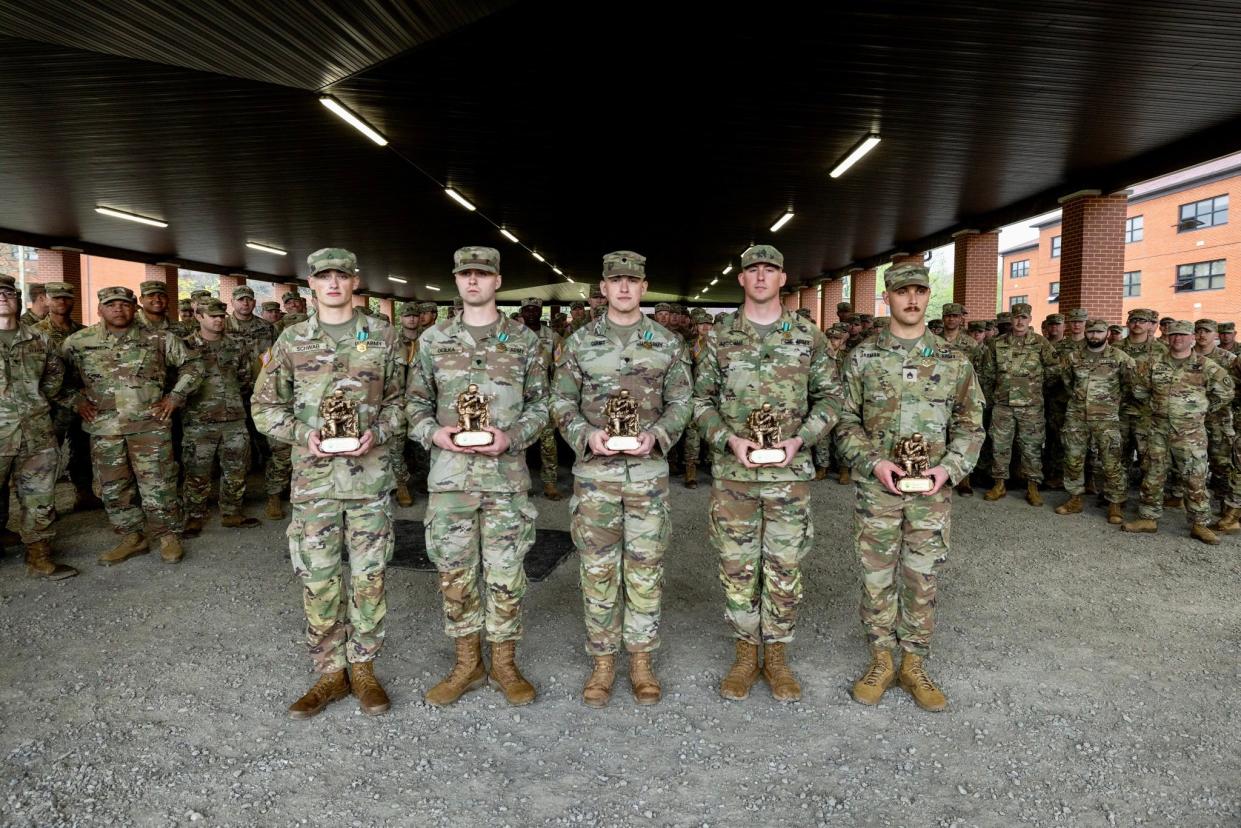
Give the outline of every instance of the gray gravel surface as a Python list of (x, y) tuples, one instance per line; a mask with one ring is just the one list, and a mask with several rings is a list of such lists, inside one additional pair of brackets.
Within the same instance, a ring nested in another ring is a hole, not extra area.
[[(12, 548), (0, 559), (0, 768), (0, 825), (499, 825), (1241, 826), (1238, 693), (1241, 682), (1241, 540), (1210, 548), (1189, 541), (1182, 517), (1166, 519), (1159, 536), (1126, 536), (1106, 524), (1099, 509), (1068, 518), (1051, 513), (1061, 494), (1036, 511), (1014, 495), (997, 505), (958, 499), (951, 556), (943, 571), (932, 670), (951, 700), (947, 713), (924, 713), (896, 688), (874, 709), (851, 702), (847, 690), (868, 659), (856, 612), (859, 577), (851, 545), (852, 490), (828, 481), (815, 484), (816, 550), (807, 563), (807, 600), (791, 655), (804, 687), (802, 703), (778, 704), (761, 683), (747, 702), (724, 702), (715, 689), (732, 656), (714, 557), (706, 538), (707, 485), (692, 492), (673, 482), (674, 535), (667, 557), (664, 645), (655, 659), (666, 697), (657, 707), (635, 707), (622, 674), (609, 709), (585, 709), (578, 696), (587, 669), (575, 557), (528, 593), (520, 663), (541, 693), (534, 706), (510, 709), (494, 689), (477, 690), (446, 711), (427, 706), (421, 696), (451, 664), (433, 574), (394, 569), (389, 576), (388, 637), (377, 669), (394, 701), (391, 714), (368, 719), (349, 698), (309, 722), (290, 722), (284, 710), (312, 681), (302, 639), (301, 599), (288, 562), (282, 524), (231, 532), (213, 523), (175, 567), (150, 554), (109, 570), (93, 559), (114, 541), (101, 512), (69, 515), (59, 523), (62, 557), (84, 570), (79, 578), (54, 584), (28, 579)], [(567, 527), (567, 504), (537, 499), (540, 527)], [(422, 501), (401, 515), (421, 519)]]

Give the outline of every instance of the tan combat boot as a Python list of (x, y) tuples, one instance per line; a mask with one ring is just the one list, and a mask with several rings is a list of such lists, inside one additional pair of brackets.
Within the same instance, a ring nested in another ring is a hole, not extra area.
[(390, 700), (379, 681), (374, 674), (372, 661), (349, 664), (349, 685), (353, 694), (358, 700), (360, 709), (364, 714), (373, 716), (387, 712), (390, 707)]
[(872, 651), (872, 659), (866, 671), (854, 684), (852, 690), (852, 697), (860, 703), (868, 705), (877, 705), (883, 694), (894, 682), (896, 678), (892, 651), (878, 649)]
[(491, 664), (489, 676), (499, 687), (510, 705), (519, 706), (529, 704), (535, 700), (536, 692), (532, 685), (524, 678), (515, 662), (515, 653), (516, 641), (511, 640), (502, 642), (493, 642), (491, 648)]
[(562, 496), (555, 483), (544, 483), (544, 496), (549, 500), (554, 501), (558, 501), (562, 499)]
[(926, 674), (922, 657), (912, 653), (906, 653), (903, 657), (899, 673), (899, 680), (902, 688), (909, 692), (918, 706), (926, 711), (937, 712), (944, 710), (947, 706), (947, 699)]
[(801, 688), (794, 674), (786, 661), (786, 644), (779, 642), (773, 642), (765, 645), (764, 661), (762, 669), (762, 675), (769, 686), (775, 699), (779, 701), (799, 701), (801, 697)]
[(1165, 498), (1164, 505), (1165, 508), (1176, 509), (1180, 509), (1184, 508), (1183, 497), (1169, 496)]
[(1216, 545), (1220, 543), (1219, 537), (1210, 529), (1204, 524), (1195, 524), (1191, 526), (1190, 536), (1208, 545)]
[(615, 654), (610, 654), (594, 656), (592, 671), (586, 682), (582, 692), (583, 701), (588, 706), (596, 709), (606, 707), (610, 700), (615, 677)]
[(285, 517), (283, 509), (281, 497), (278, 495), (269, 495), (266, 502), (265, 511), (265, 517), (270, 520), (280, 520)]
[(692, 463), (687, 463), (684, 476), (684, 481), (686, 488), (692, 489), (697, 488), (698, 482), (697, 483), (696, 464)]
[(46, 541), (39, 541), (26, 546), (26, 562), (28, 575), (42, 577), (51, 580), (60, 580), (70, 578), (79, 574), (75, 568), (66, 565), (55, 563), (52, 559), (51, 545)]
[(1007, 492), (1005, 482), (1002, 478), (1001, 480), (995, 480), (993, 487), (984, 494), (984, 501), (993, 502), (1005, 497)]
[(1109, 524), (1116, 525), (1122, 524), (1124, 520), (1124, 514), (1125, 504), (1123, 501), (1118, 503), (1108, 503), (1108, 514), (1107, 519)]
[(969, 497), (973, 496), (974, 493), (971, 482), (968, 475), (957, 484), (956, 489), (957, 493), (962, 496)]
[(815, 475), (814, 479), (817, 481), (821, 481), (827, 478), (828, 473), (828, 469), (822, 466), (818, 466), (815, 471)]
[(1055, 508), (1055, 513), (1061, 515), (1080, 514), (1083, 510), (1082, 496), (1074, 494), (1065, 503)]
[(231, 514), (229, 515), (223, 515), (221, 519), (221, 525), (226, 528), (253, 528), (259, 526), (260, 522), (255, 518), (250, 517), (239, 514)]
[(199, 535), (203, 531), (205, 520), (200, 517), (190, 517), (186, 520), (183, 534), (187, 537), (194, 537)]
[(1233, 534), (1241, 531), (1241, 509), (1234, 507), (1226, 507), (1223, 511), (1219, 519), (1210, 527), (1216, 532), (1221, 532), (1225, 534)]
[(1039, 484), (1034, 481), (1028, 481), (1027, 486), (1027, 492), (1026, 499), (1029, 504), (1036, 507), (1042, 507), (1044, 502), (1039, 489)]
[(653, 671), (651, 653), (647, 652), (630, 653), (629, 679), (635, 700), (640, 705), (650, 705), (658, 703), (662, 697), (662, 688)]
[(344, 698), (349, 695), (350, 689), (345, 670), (322, 674), (310, 690), (287, 709), (291, 719), (308, 719), (320, 713), (328, 704)]
[(851, 484), (851, 472), (850, 468), (846, 466), (841, 468), (838, 475), (837, 482), (842, 485), (847, 485)]
[(407, 485), (403, 484), (398, 484), (395, 492), (396, 500), (401, 507), (409, 507), (413, 505), (413, 497)]
[(734, 663), (722, 681), (719, 690), (721, 697), (732, 700), (743, 700), (747, 698), (751, 688), (759, 674), (758, 657), (760, 652), (757, 645), (738, 638), (736, 645)]
[(134, 532), (126, 535), (117, 546), (101, 555), (97, 560), (100, 565), (109, 566), (119, 564), (132, 557), (148, 553), (150, 549), (147, 539), (141, 532)]
[(163, 562), (168, 563), (178, 563), (182, 560), (184, 553), (178, 536), (170, 533), (164, 535), (159, 539), (160, 543), (160, 556)]
[(1158, 529), (1158, 523), (1154, 520), (1140, 517), (1132, 521), (1123, 522), (1122, 531), (1132, 533), (1156, 533)]
[(444, 706), (456, 702), (464, 693), (477, 688), (486, 682), (486, 673), (482, 658), (480, 635), (476, 633), (454, 639), (456, 661), (448, 676), (425, 694), (426, 702), (436, 706)]

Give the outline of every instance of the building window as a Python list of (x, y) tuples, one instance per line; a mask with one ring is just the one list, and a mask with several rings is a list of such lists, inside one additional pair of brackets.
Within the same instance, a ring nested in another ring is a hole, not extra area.
[(1132, 271), (1123, 273), (1123, 294), (1124, 298), (1135, 297), (1141, 296), (1141, 271)]
[(1060, 281), (1051, 282), (1048, 299), (1048, 303), (1058, 303), (1060, 296)]
[(1057, 258), (1061, 256), (1061, 236), (1055, 236), (1051, 238), (1051, 258)]
[(1028, 304), (1029, 302), (1028, 295), (1019, 295), (1015, 296), (1011, 296), (1009, 302), (1010, 311), (1016, 304)]
[(1029, 260), (1023, 260), (1019, 261), (1015, 261), (1010, 264), (1010, 278), (1014, 279), (1019, 278), (1028, 277), (1030, 272), (1030, 264)]
[(1228, 204), (1229, 198), (1227, 194), (1191, 203), (1180, 205), (1179, 212), (1178, 232), (1187, 232), (1202, 228), (1227, 224)]
[(1205, 262), (1179, 265), (1177, 269), (1177, 277), (1175, 287), (1175, 292), (1181, 292), (1220, 289), (1224, 288), (1225, 272), (1225, 260), (1221, 259)]
[(1138, 242), (1143, 240), (1144, 223), (1144, 217), (1140, 215), (1126, 219), (1125, 228), (1125, 242), (1128, 243)]

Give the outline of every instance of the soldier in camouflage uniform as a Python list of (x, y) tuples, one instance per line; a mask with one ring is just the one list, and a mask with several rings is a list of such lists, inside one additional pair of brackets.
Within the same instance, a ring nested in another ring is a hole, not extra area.
[[(386, 608), (385, 571), (394, 549), (391, 495), (393, 480), (386, 443), (403, 435), (399, 339), (394, 327), (351, 306), (359, 282), (356, 256), (346, 249), (325, 247), (309, 255), (309, 283), (319, 302), (316, 315), (287, 327), (279, 336), (256, 383), (252, 404), (255, 423), (262, 433), (293, 448), (292, 517), (287, 533), (294, 572), (302, 583), (308, 646), (319, 680), (288, 709), (291, 718), (309, 718), (353, 691), (364, 714), (376, 715), (389, 710), (389, 699), (372, 667), (383, 642)], [(354, 406), (361, 438), (358, 449), (329, 455), (320, 450), (321, 408), (323, 399), (341, 392)], [(347, 552), (351, 579), (345, 587), (341, 556)]]
[[(1210, 488), (1222, 494), (1226, 489), (1232, 473), (1233, 461), (1232, 457), (1235, 432), (1231, 404), (1207, 414), (1205, 421), (1208, 438), (1208, 452), (1210, 475)], [(1210, 319), (1200, 319), (1195, 322), (1195, 354), (1214, 361), (1228, 372), (1237, 356), (1217, 345), (1217, 323)]]
[[(1134, 470), (1139, 472), (1143, 468), (1150, 426), (1149, 400), (1137, 400), (1130, 389), (1120, 407), (1120, 426), (1123, 446), (1122, 459), (1127, 467), (1135, 456), (1137, 461)], [(1152, 335), (1158, 320), (1158, 314), (1154, 309), (1136, 308), (1129, 311), (1128, 324), (1130, 334), (1118, 348), (1134, 359), (1135, 365), (1158, 354), (1166, 353), (1167, 348)]]
[[(681, 338), (641, 315), (640, 301), (647, 288), (644, 257), (628, 250), (604, 255), (602, 286), (610, 308), (604, 317), (571, 336), (559, 351), (553, 387), (552, 416), (578, 457), (574, 466), (575, 488), (570, 508), (572, 534), (581, 557), (580, 575), (587, 630), (587, 653), (594, 658), (593, 668), (583, 690), (583, 701), (591, 707), (604, 707), (610, 699), (615, 672), (615, 655), (621, 643), (630, 654), (630, 682), (638, 704), (654, 704), (661, 698), (661, 688), (651, 666), (651, 653), (658, 647), (663, 575), (663, 555), (670, 532), (668, 464), (665, 459), (690, 416), (692, 383), (689, 356)], [(637, 409), (640, 447), (628, 453), (609, 451), (606, 408), (619, 391), (627, 390)]]
[(19, 323), (28, 327), (33, 327), (43, 320), (48, 313), (49, 303), (46, 284), (40, 283), (30, 283), (26, 285), (27, 299), (27, 308), (20, 317)]
[(186, 338), (186, 344), (200, 359), (203, 381), (197, 390), (188, 397), (182, 417), (182, 461), (185, 473), (184, 495), (186, 520), (185, 536), (199, 535), (204, 525), (214, 463), (218, 457), (220, 471), (219, 500), (222, 526), (229, 528), (250, 528), (260, 525), (256, 519), (244, 516), (241, 511), (250, 459), (250, 437), (246, 427), (246, 410), (243, 404), (243, 389), (253, 389), (255, 360), (249, 345), (241, 336), (226, 331), (228, 308), (218, 300), (201, 301), (197, 315), (198, 331)]
[[(70, 452), (67, 460), (62, 456), (58, 465), (66, 468), (76, 489), (76, 509), (96, 508), (102, 505), (93, 492), (89, 440), (82, 428), (80, 417), (70, 408), (52, 403), (51, 414), (57, 444)], [(46, 283), (49, 304), (48, 315), (33, 328), (47, 336), (58, 353), (67, 337), (86, 327), (71, 317), (76, 299), (72, 284), (61, 282)]]
[(1185, 505), (1191, 526), (1191, 536), (1207, 544), (1218, 544), (1218, 537), (1206, 526), (1210, 515), (1210, 502), (1206, 487), (1208, 470), (1206, 417), (1210, 414), (1231, 405), (1235, 388), (1227, 372), (1214, 361), (1193, 352), (1194, 324), (1188, 321), (1178, 320), (1168, 325), (1167, 350), (1137, 362), (1133, 395), (1140, 401), (1149, 400), (1151, 419), (1138, 519), (1124, 523), (1122, 527), (1125, 532), (1156, 532), (1163, 508), (1163, 493), (1169, 470), (1175, 467), (1184, 485)]
[(272, 300), (261, 302), (261, 317), (275, 328), (276, 325), (284, 315), (279, 302)]
[[(265, 516), (271, 520), (280, 520), (284, 518), (282, 494), (291, 487), (292, 471), (292, 445), (278, 440), (269, 440), (270, 453), (265, 471), (265, 490), (267, 497)], [(285, 291), (282, 297), (285, 311), (275, 326), (276, 337), (292, 326), (307, 321), (309, 317), (305, 312), (306, 303), (297, 291)]]
[(1064, 450), (1064, 485), (1071, 498), (1055, 510), (1060, 515), (1077, 514), (1083, 511), (1082, 496), (1085, 491), (1085, 463), (1088, 448), (1093, 448), (1101, 470), (1099, 479), (1108, 505), (1108, 522), (1114, 525), (1122, 524), (1127, 490), (1127, 479), (1122, 458), (1123, 443), (1120, 425), (1120, 408), (1134, 382), (1135, 361), (1123, 351), (1107, 343), (1108, 326), (1105, 320), (1097, 319), (1088, 323), (1085, 330), (1085, 346), (1066, 349), (1061, 352), (1061, 376), (1068, 400), (1063, 432)]
[[(439, 323), (422, 336), (408, 378), (405, 404), (410, 436), (432, 452), (426, 531), (427, 552), (439, 571), (447, 634), (455, 641), (456, 663), (446, 678), (425, 694), (429, 703), (446, 706), (486, 680), (479, 635), (484, 629), (491, 644), (491, 675), (511, 704), (526, 704), (534, 700), (535, 690), (522, 676), (515, 662), (515, 645), (521, 634), (520, 610), (527, 583), (522, 561), (534, 541), (536, 511), (527, 494), (530, 481), (524, 453), (548, 423), (547, 367), (537, 335), (497, 311), (494, 296), (501, 283), (499, 251), (471, 245), (454, 253), (454, 277), (465, 307), (452, 320)], [(492, 444), (462, 449), (451, 438), (460, 430), (457, 400), (473, 383), (487, 400)], [(479, 586), (480, 561), (484, 586)]]
[[(1066, 449), (1063, 440), (1069, 396), (1063, 377), (1057, 373), (1045, 378), (1044, 394), (1045, 442), (1043, 453), (1043, 467), (1048, 489), (1059, 489), (1065, 486), (1064, 454)], [(1068, 335), (1062, 337), (1052, 344), (1058, 359), (1062, 361), (1085, 345), (1085, 327), (1089, 317), (1086, 309), (1078, 308), (1070, 310), (1067, 316)], [(1087, 449), (1096, 461), (1093, 465), (1094, 470), (1103, 473), (1098, 467), (1098, 455), (1088, 443)]]
[[(562, 340), (550, 327), (541, 321), (542, 300), (535, 298), (527, 298), (522, 304), (519, 313), (524, 325), (534, 333), (538, 339), (544, 362), (550, 369), (554, 361), (554, 356)], [(554, 501), (562, 500), (562, 496), (557, 486), (558, 470), (558, 458), (554, 423), (549, 421), (539, 436), (541, 468), (540, 473), (544, 495), (548, 499)]]
[(570, 334), (574, 333), (589, 321), (589, 315), (587, 312), (587, 305), (584, 301), (578, 300), (570, 303), (570, 322), (569, 326)]
[(1034, 506), (1042, 506), (1039, 484), (1043, 479), (1041, 455), (1045, 436), (1043, 387), (1046, 381), (1059, 373), (1060, 361), (1053, 347), (1040, 335), (1029, 329), (1032, 310), (1030, 304), (1018, 303), (1011, 310), (1012, 331), (989, 342), (979, 362), (978, 375), (987, 400), (992, 409), (990, 432), (994, 485), (983, 498), (993, 502), (1005, 496), (1014, 439), (1019, 449), (1022, 471), (1027, 481), (1027, 501)]
[[(178, 563), (184, 554), (178, 537), (183, 527), (172, 447), (171, 416), (198, 387), (202, 379), (200, 360), (181, 339), (166, 331), (148, 329), (135, 323), (136, 300), (132, 291), (124, 287), (108, 287), (98, 291), (100, 321), (66, 338), (62, 351), (71, 379), (57, 396), (60, 403), (75, 408), (90, 435), (94, 476), (113, 528), (125, 536), (120, 544), (99, 557), (101, 565), (114, 565), (150, 550), (143, 524), (144, 511), (152, 539), (159, 540), (161, 558), (167, 563)], [(170, 369), (176, 369), (172, 391), (163, 393)], [(140, 491), (141, 509), (135, 502)]]
[(140, 307), (136, 314), (138, 324), (153, 330), (167, 330), (178, 336), (184, 336), (187, 331), (179, 321), (168, 319), (168, 306), (167, 285), (162, 281), (154, 280), (140, 282), (138, 299)]
[[(926, 673), (923, 662), (929, 652), (937, 595), (937, 568), (947, 558), (951, 524), (951, 485), (967, 476), (978, 459), (984, 436), (982, 421), (983, 398), (969, 357), (928, 331), (923, 322), (930, 295), (930, 272), (919, 264), (891, 266), (885, 273), (885, 299), (892, 313), (890, 329), (868, 340), (847, 357), (844, 379), (844, 399), (837, 435), (843, 457), (852, 465), (857, 480), (854, 537), (864, 576), (860, 612), (871, 650), (871, 663), (853, 687), (853, 698), (864, 704), (877, 704), (887, 688), (897, 680), (921, 708), (932, 711), (944, 710), (948, 700)], [(893, 459), (897, 441), (921, 433), (928, 445), (928, 476), (934, 487), (924, 494), (902, 494), (896, 482), (906, 474)], [(892, 655), (898, 646), (904, 653), (898, 674)]]
[[(975, 320), (969, 322), (967, 327), (968, 333), (975, 343), (980, 346), (986, 341), (986, 322), (981, 320)], [(981, 356), (981, 348), (977, 351)]]
[[(848, 338), (848, 326), (842, 323), (835, 323), (825, 331), (830, 356), (835, 363), (838, 376), (842, 376), (848, 351), (845, 346)], [(833, 463), (833, 453), (835, 441), (833, 432), (829, 430), (820, 440), (814, 450), (816, 469), (815, 480), (825, 480)], [(836, 464), (838, 471), (837, 483), (848, 486), (851, 482), (851, 473), (847, 464), (840, 459), (838, 450), (835, 450)]]
[(1217, 329), (1219, 340), (1219, 347), (1237, 356), (1241, 356), (1241, 343), (1237, 342), (1236, 331), (1236, 322), (1218, 322)]
[[(697, 469), (701, 459), (702, 447), (701, 435), (697, 427), (692, 421), (688, 421), (683, 434), (684, 468), (684, 483), (687, 488), (698, 488)], [(707, 337), (715, 322), (703, 308), (694, 307), (689, 315), (693, 328), (693, 333), (685, 342), (691, 361), (691, 366), (697, 362), (706, 346)]]
[[(398, 358), (402, 368), (402, 397), (404, 390), (404, 377), (407, 372), (419, 336), (425, 328), (421, 325), (420, 302), (405, 302), (399, 309), (400, 336)], [(403, 434), (400, 439), (389, 440), (390, 463), (392, 467), (396, 484), (395, 496), (398, 504), (402, 507), (409, 507), (414, 504), (410, 489), (411, 479), (410, 465), (407, 461), (407, 453), (410, 443)]]
[[(966, 309), (963, 304), (953, 302), (942, 305), (941, 318), (943, 325), (942, 337), (949, 347), (959, 352), (968, 359), (976, 371), (982, 355), (982, 349), (973, 337), (968, 334), (965, 322)], [(973, 496), (973, 491), (970, 476), (966, 475), (957, 483), (956, 490), (961, 496)]]
[[(744, 308), (712, 330), (698, 367), (694, 393), (695, 419), (713, 453), (710, 533), (720, 557), (720, 577), (726, 596), (726, 612), (736, 639), (735, 661), (719, 687), (723, 698), (744, 700), (759, 674), (759, 646), (766, 646), (762, 673), (778, 701), (798, 700), (802, 691), (786, 660), (786, 644), (792, 640), (803, 588), (800, 563), (813, 547), (813, 526), (810, 513), (811, 448), (836, 424), (840, 386), (835, 363), (821, 330), (792, 313), (781, 311), (779, 291), (786, 281), (782, 254), (770, 245), (755, 245), (743, 252), (738, 280), (746, 296)], [(786, 454), (783, 464), (757, 467), (749, 461), (748, 453), (757, 447), (747, 426), (748, 416), (768, 402), (782, 420), (779, 446)]]
[[(55, 534), (52, 527), (56, 518), (54, 495), (57, 460), (57, 445), (51, 417), (50, 399), (60, 391), (65, 375), (65, 367), (55, 343), (38, 328), (46, 321), (30, 326), (19, 323), (20, 297), (13, 277), (0, 272), (0, 357), (4, 369), (0, 381), (0, 474), (0, 490), (3, 494), (6, 519), (11, 480), (21, 507), (20, 538), (26, 546), (25, 559), (29, 575), (58, 580), (78, 575), (76, 568), (53, 562), (51, 544)], [(61, 283), (53, 283), (46, 288), (54, 291)]]
[[(1233, 451), (1231, 472), (1221, 499), (1223, 506), (1220, 519), (1210, 527), (1215, 531), (1230, 534), (1241, 532), (1241, 431), (1234, 428)], [(1234, 386), (1234, 394), (1231, 406), (1234, 423), (1241, 417), (1241, 359), (1235, 359), (1229, 367), (1229, 374)]]

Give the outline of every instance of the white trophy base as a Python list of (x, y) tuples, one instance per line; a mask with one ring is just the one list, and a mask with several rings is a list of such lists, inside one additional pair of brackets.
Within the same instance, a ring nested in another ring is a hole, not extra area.
[(485, 431), (463, 431), (457, 433), (452, 436), (452, 440), (455, 445), (462, 448), (477, 447), (491, 445), (494, 441), (494, 436), (491, 432)]
[(897, 480), (896, 486), (900, 492), (907, 494), (919, 494), (931, 491), (934, 487), (934, 480), (927, 477), (905, 477)]
[(324, 453), (330, 454), (350, 452), (359, 448), (360, 444), (360, 439), (355, 437), (335, 437), (321, 440), (319, 447), (320, 451)]
[(638, 450), (640, 443), (639, 438), (632, 436), (614, 436), (608, 438), (605, 445), (608, 450), (618, 452), (628, 452)]
[(767, 448), (763, 449), (756, 449), (749, 452), (748, 457), (751, 464), (756, 465), (777, 465), (783, 463), (786, 458), (786, 453), (784, 449), (780, 448)]

